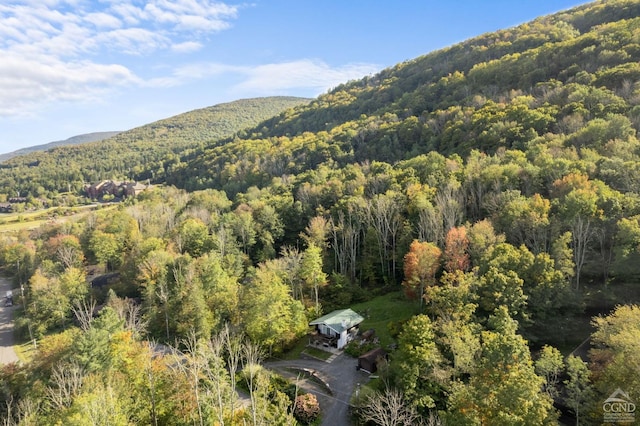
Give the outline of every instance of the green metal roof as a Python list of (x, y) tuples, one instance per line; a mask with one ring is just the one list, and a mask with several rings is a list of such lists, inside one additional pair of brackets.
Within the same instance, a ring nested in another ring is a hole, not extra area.
[(344, 309), (342, 310), (337, 310), (323, 316), (309, 323), (309, 325), (317, 325), (324, 324), (338, 333), (357, 325), (361, 323), (364, 319), (362, 316), (350, 309)]

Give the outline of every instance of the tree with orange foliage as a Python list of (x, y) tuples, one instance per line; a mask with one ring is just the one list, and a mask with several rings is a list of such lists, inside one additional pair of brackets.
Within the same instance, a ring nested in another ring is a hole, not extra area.
[(463, 226), (451, 228), (448, 232), (445, 239), (444, 260), (444, 269), (449, 272), (459, 271), (466, 272), (470, 269), (470, 257), (468, 252), (469, 246), (469, 240), (466, 234), (466, 228)]
[(411, 299), (419, 298), (422, 305), (422, 301), (425, 287), (429, 285), (433, 285), (435, 281), (435, 275), (439, 268), (441, 255), (441, 251), (435, 244), (427, 242), (422, 242), (415, 240), (411, 243), (409, 251), (404, 257), (404, 272), (405, 278), (402, 284), (407, 297)]

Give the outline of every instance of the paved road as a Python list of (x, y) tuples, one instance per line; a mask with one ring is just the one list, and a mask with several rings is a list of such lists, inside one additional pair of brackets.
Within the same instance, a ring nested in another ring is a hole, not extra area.
[(357, 360), (343, 353), (329, 363), (313, 359), (305, 359), (267, 362), (263, 365), (268, 368), (282, 371), (288, 368), (302, 368), (315, 370), (321, 378), (331, 389), (330, 393), (319, 386), (309, 390), (317, 396), (323, 414), (322, 426), (350, 426), (349, 415), (349, 400), (358, 383), (365, 384), (369, 379), (369, 375), (361, 371), (356, 370)]
[(13, 348), (13, 324), (12, 319), (14, 307), (4, 307), (4, 297), (7, 291), (12, 289), (11, 281), (4, 277), (0, 277), (0, 364), (6, 364), (19, 361), (19, 360)]

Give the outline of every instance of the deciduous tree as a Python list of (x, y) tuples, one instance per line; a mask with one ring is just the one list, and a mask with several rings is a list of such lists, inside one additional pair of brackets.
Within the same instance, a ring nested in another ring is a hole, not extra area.
[(440, 265), (441, 251), (438, 247), (431, 243), (415, 240), (411, 243), (409, 251), (404, 258), (404, 272), (405, 278), (403, 282), (405, 293), (409, 298), (414, 299), (418, 298), (422, 306), (425, 287), (435, 284), (435, 275), (438, 270)]

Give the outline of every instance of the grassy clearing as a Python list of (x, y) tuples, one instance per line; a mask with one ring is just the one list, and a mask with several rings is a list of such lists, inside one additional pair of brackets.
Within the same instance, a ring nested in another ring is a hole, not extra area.
[(15, 233), (24, 230), (31, 230), (36, 229), (45, 224), (63, 220), (98, 209), (108, 209), (115, 208), (115, 205), (100, 205), (92, 204), (90, 205), (71, 207), (54, 207), (36, 211), (9, 213), (0, 214), (0, 233)]
[(24, 343), (14, 345), (13, 348), (21, 362), (26, 364), (30, 362), (36, 354), (38, 352), (34, 346), (33, 341), (29, 341)]
[[(388, 293), (388, 294), (376, 297), (368, 301), (348, 306), (350, 308), (362, 315), (365, 319), (360, 326), (360, 330), (364, 331), (371, 328), (375, 329), (377, 335), (380, 340), (380, 344), (384, 347), (394, 342), (389, 325), (400, 324), (421, 311), (417, 302), (408, 301), (401, 292)], [(299, 359), (304, 352), (316, 358), (325, 359), (332, 355), (331, 354), (317, 349), (308, 347), (309, 340), (308, 336), (303, 336), (292, 348), (279, 355), (275, 358), (288, 360)]]
[(332, 356), (332, 353), (315, 348), (311, 347), (306, 347), (302, 352), (302, 353), (321, 360), (326, 360)]
[(277, 355), (276, 359), (292, 360), (300, 358), (302, 353), (305, 349), (309, 342), (309, 337), (305, 335), (297, 341), (294, 346), (283, 353)]
[(405, 321), (420, 312), (419, 304), (414, 301), (408, 301), (405, 297), (402, 292), (393, 292), (388, 294), (376, 297), (368, 301), (350, 306), (350, 308), (362, 315), (365, 319), (359, 328), (363, 331), (373, 328), (380, 340), (380, 344), (384, 347), (394, 342), (388, 325), (398, 324)]

